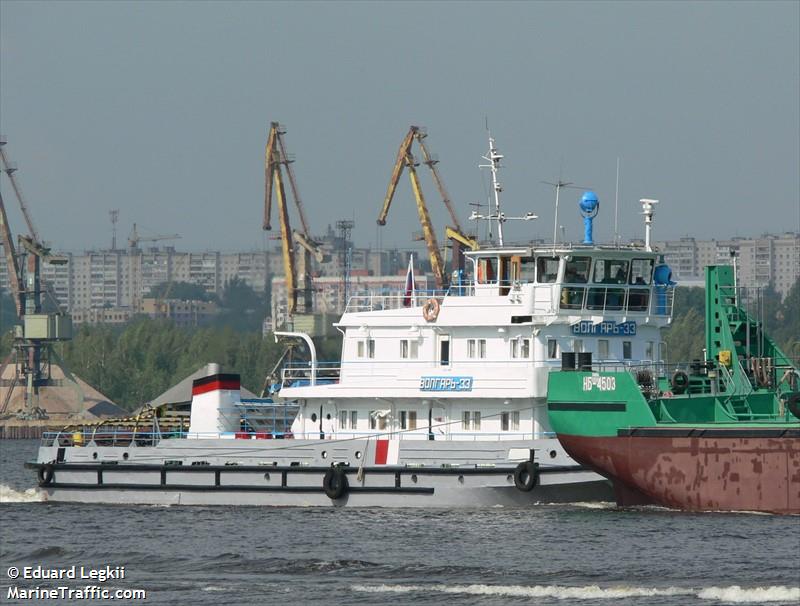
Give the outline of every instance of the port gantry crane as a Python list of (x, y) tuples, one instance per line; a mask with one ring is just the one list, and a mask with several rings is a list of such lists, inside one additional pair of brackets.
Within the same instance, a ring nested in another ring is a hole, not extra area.
[[(2, 195), (0, 193), (0, 242), (4, 248), (7, 273), (16, 312), (23, 326), (15, 328), (13, 350), (0, 365), (0, 384), (9, 389), (0, 405), (0, 414), (4, 414), (16, 385), (23, 381), (25, 388), (24, 406), (16, 415), (23, 419), (38, 419), (47, 418), (47, 413), (39, 407), (39, 388), (56, 384), (51, 377), (51, 359), (55, 359), (65, 375), (75, 386), (81, 401), (83, 396), (79, 386), (51, 346), (54, 342), (72, 339), (72, 327), (69, 315), (62, 313), (45, 313), (42, 304), (41, 263), (46, 262), (53, 265), (67, 264), (67, 258), (53, 254), (49, 248), (41, 244), (18, 185), (13, 175), (16, 169), (11, 167), (3, 148), (5, 141), (0, 141), (0, 158), (3, 164), (3, 170), (9, 178), (28, 227), (29, 236), (18, 235), (19, 249), (15, 248)], [(12, 356), (15, 360), (16, 372), (11, 382), (1, 379)]]
[[(277, 197), (277, 211), (281, 233), (281, 244), (287, 291), (287, 316), (291, 319), (297, 310), (298, 293), (303, 292), (303, 311), (308, 314), (313, 313), (313, 285), (311, 273), (311, 259), (313, 258), (319, 263), (325, 262), (326, 257), (319, 244), (312, 237), (291, 165), (293, 160), (287, 152), (283, 136), (287, 130), (277, 122), (271, 122), (265, 150), (265, 192), (263, 230), (272, 230), (271, 213), (273, 190)], [(292, 230), (283, 176), (284, 167), (289, 181), (294, 201), (300, 220), (302, 230)], [(301, 248), (300, 270), (295, 255), (295, 243)]]
[(420, 148), (424, 164), (431, 170), (436, 186), (453, 222), (454, 226), (446, 226), (446, 236), (453, 244), (453, 267), (463, 270), (463, 248), (477, 249), (478, 245), (476, 239), (464, 234), (440, 174), (436, 166), (438, 161), (429, 151), (424, 142), (427, 133), (422, 127), (412, 125), (400, 145), (382, 208), (377, 223), (381, 226), (385, 225), (389, 210), (402, 172), (407, 168), (414, 194), (419, 218), (423, 231), (423, 239), (425, 240), (437, 289), (443, 289), (448, 282), (444, 264), (430, 216), (415, 167), (419, 165), (412, 152), (412, 146), (415, 140)]

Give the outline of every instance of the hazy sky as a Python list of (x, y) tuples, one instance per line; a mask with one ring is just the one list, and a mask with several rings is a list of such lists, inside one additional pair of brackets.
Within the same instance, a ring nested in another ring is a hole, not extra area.
[[(401, 181), (387, 226), (379, 232), (375, 224), (399, 143), (411, 123), (427, 126), (429, 148), (439, 156), (441, 173), (465, 225), (470, 202), (486, 201), (486, 174), (477, 167), (487, 149), (485, 118), (504, 155), (504, 210), (509, 214), (538, 213), (538, 222), (507, 224), (509, 240), (552, 236), (554, 192), (540, 181), (562, 178), (594, 189), (602, 200), (595, 238), (613, 238), (616, 157), (621, 157), (621, 235), (642, 237), (639, 197), (660, 198), (654, 237), (723, 237), (800, 229), (800, 2), (387, 3), (23, 2), (1, 0), (0, 13), (0, 127), (41, 235), (59, 248), (71, 250), (110, 245), (109, 209), (120, 208), (119, 239), (123, 241), (135, 221), (143, 234), (180, 233), (179, 249), (260, 249), (270, 242), (262, 231), (264, 145), (270, 120), (284, 123), (299, 185), (315, 233), (341, 218), (356, 218), (356, 242), (409, 247), (418, 225), (408, 178)], [(562, 190), (560, 217), (569, 238), (577, 238), (582, 230), (576, 204), (581, 190)], [(422, 182), (441, 239), (447, 217), (430, 176)], [(8, 207), (14, 201), (5, 177), (1, 187)], [(18, 212), (11, 211), (12, 228), (23, 228)]]

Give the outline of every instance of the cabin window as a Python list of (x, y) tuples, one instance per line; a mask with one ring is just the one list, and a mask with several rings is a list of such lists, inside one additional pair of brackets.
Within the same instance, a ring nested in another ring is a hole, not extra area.
[(369, 413), (370, 430), (385, 430), (387, 425), (386, 420), (386, 413), (383, 411), (374, 410)]
[(631, 263), (631, 267), (629, 283), (633, 285), (648, 285), (651, 283), (653, 268), (653, 259), (633, 259)]
[(565, 270), (564, 281), (566, 283), (586, 283), (588, 280), (591, 261), (591, 257), (574, 257), (567, 261)]
[(520, 414), (519, 411), (513, 411), (511, 414), (511, 431), (518, 431), (519, 429)]
[(412, 410), (413, 411), (400, 411), (400, 428), (403, 430), (415, 430), (417, 427), (417, 412)]
[(559, 356), (559, 350), (558, 343), (556, 339), (547, 339), (547, 350), (549, 359), (557, 359)]
[(605, 339), (598, 339), (598, 355), (601, 360), (605, 360), (609, 358), (609, 340)]
[(401, 339), (400, 342), (400, 355), (401, 359), (418, 359), (418, 341), (414, 339)]
[(498, 274), (498, 259), (495, 257), (485, 257), (478, 260), (478, 269), (477, 282), (482, 284), (491, 283), (496, 283)]
[(623, 359), (628, 360), (632, 359), (632, 341), (623, 341), (622, 344), (623, 355)]
[(594, 283), (611, 284), (626, 284), (628, 275), (628, 266), (629, 264), (627, 260), (607, 259), (596, 259), (593, 279)]
[(441, 366), (450, 366), (450, 340), (449, 335), (440, 335), (439, 352), (439, 362)]
[(468, 358), (472, 359), (479, 358), (486, 358), (486, 339), (467, 339), (467, 354)]
[(537, 271), (538, 281), (541, 283), (552, 283), (556, 281), (558, 273), (559, 259), (558, 257), (539, 257), (537, 260)]
[(375, 358), (375, 343), (374, 339), (367, 339), (358, 341), (357, 346), (357, 357), (362, 358), (366, 357), (371, 358)]
[(582, 352), (584, 351), (583, 346), (583, 340), (581, 339), (573, 339), (573, 352)]
[(357, 424), (358, 412), (354, 410), (350, 411), (342, 410), (344, 411), (339, 411), (339, 430), (352, 429), (357, 429)]
[(473, 430), (480, 430), (481, 416), (480, 411), (464, 411), (462, 414), (462, 429), (466, 431)]
[(510, 427), (510, 412), (501, 412), (501, 431), (509, 431)]
[(647, 341), (645, 349), (645, 359), (652, 361), (654, 358), (655, 345), (653, 341)]
[(534, 282), (536, 265), (534, 257), (525, 257), (521, 259), (520, 266), (520, 281), (524, 283), (529, 283)]
[(530, 339), (526, 338), (518, 338), (510, 341), (511, 358), (515, 359), (519, 358), (526, 359), (530, 357)]

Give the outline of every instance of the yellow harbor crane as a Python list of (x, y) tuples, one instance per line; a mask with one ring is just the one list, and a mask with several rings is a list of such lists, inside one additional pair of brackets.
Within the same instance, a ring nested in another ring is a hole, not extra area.
[[(265, 150), (265, 192), (263, 230), (272, 230), (271, 213), (273, 190), (277, 199), (277, 212), (281, 232), (280, 236), (287, 293), (287, 315), (291, 319), (297, 311), (297, 303), (298, 293), (303, 292), (303, 312), (309, 314), (313, 312), (313, 279), (311, 274), (312, 258), (319, 263), (326, 261), (326, 257), (319, 244), (312, 237), (292, 167), (293, 158), (287, 153), (284, 136), (286, 129), (277, 122), (271, 122)], [(294, 201), (301, 223), (302, 230), (292, 230), (291, 226), (283, 174), (285, 168)], [(299, 268), (295, 252), (295, 244), (300, 247)]]
[(453, 247), (453, 268), (463, 269), (463, 248), (477, 249), (478, 245), (475, 239), (464, 234), (440, 174), (437, 168), (438, 160), (429, 151), (424, 141), (427, 135), (425, 129), (412, 125), (400, 145), (383, 204), (377, 222), (381, 226), (385, 225), (389, 210), (402, 172), (407, 169), (416, 201), (417, 210), (437, 289), (443, 288), (448, 281), (443, 260), (415, 167), (419, 165), (412, 152), (412, 146), (415, 140), (418, 143), (424, 164), (429, 167), (443, 202), (447, 209), (455, 226), (448, 226), (445, 233)]

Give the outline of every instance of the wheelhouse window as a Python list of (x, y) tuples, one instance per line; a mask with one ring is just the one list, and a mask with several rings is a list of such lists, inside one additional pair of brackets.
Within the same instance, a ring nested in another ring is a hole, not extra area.
[(480, 284), (496, 283), (498, 275), (498, 259), (495, 257), (483, 257), (478, 259), (477, 278), (477, 282)]
[(523, 257), (520, 261), (520, 281), (524, 283), (530, 283), (534, 282), (536, 273), (536, 265), (534, 257)]
[(631, 269), (630, 273), (629, 284), (634, 285), (648, 285), (652, 282), (653, 264), (653, 259), (633, 259), (631, 263)]
[(558, 273), (559, 259), (558, 257), (537, 257), (537, 274), (539, 283), (553, 283), (556, 281)]
[(627, 260), (609, 259), (596, 259), (593, 280), (594, 283), (611, 284), (626, 284), (628, 277), (628, 269), (629, 263)]
[(583, 284), (588, 282), (591, 259), (590, 257), (573, 257), (567, 261), (565, 269), (564, 282), (574, 284)]

